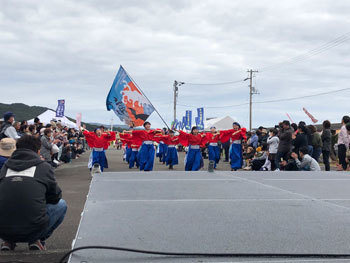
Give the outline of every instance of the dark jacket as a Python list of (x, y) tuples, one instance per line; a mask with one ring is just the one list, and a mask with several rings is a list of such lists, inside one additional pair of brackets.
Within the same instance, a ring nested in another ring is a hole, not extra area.
[(309, 128), (306, 128), (306, 134), (308, 142), (308, 145), (312, 146), (312, 141), (313, 137), (311, 132)]
[(299, 155), (299, 149), (303, 147), (307, 147), (308, 146), (308, 142), (307, 135), (304, 133), (299, 133), (295, 136), (297, 137), (292, 141), (292, 143), (294, 147), (293, 151)]
[(278, 148), (279, 153), (280, 152), (287, 152), (291, 151), (292, 145), (292, 135), (294, 131), (292, 128), (289, 128), (285, 130), (283, 129), (279, 132), (279, 136), (278, 136), (280, 140)]
[(329, 129), (324, 129), (321, 136), (322, 142), (323, 143), (322, 150), (325, 151), (329, 151), (330, 153), (331, 149), (331, 130)]
[(321, 137), (319, 133), (316, 132), (312, 134), (312, 145), (314, 149), (321, 149), (322, 147), (323, 146)]
[(5, 240), (17, 242), (28, 242), (31, 236), (41, 232), (46, 228), (48, 221), (48, 217), (46, 213), (46, 204), (56, 204), (61, 198), (61, 190), (58, 186), (55, 179), (53, 170), (50, 164), (41, 160), (38, 154), (28, 149), (18, 149), (13, 154), (11, 158), (6, 162), (1, 170), (0, 175), (0, 237)]

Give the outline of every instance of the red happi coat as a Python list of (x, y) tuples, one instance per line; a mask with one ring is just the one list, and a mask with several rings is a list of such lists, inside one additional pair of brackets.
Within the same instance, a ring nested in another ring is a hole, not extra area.
[(231, 139), (232, 141), (244, 139), (245, 140), (247, 139), (246, 134), (246, 128), (241, 128), (237, 134), (233, 134), (238, 131), (233, 129), (222, 131), (220, 131), (220, 135), (219, 137), (221, 142), (224, 143), (230, 140)]
[(119, 133), (120, 141), (121, 139), (122, 144), (128, 146), (126, 147), (131, 148), (132, 140), (131, 141), (132, 135), (130, 134)]
[(159, 141), (163, 141), (166, 145), (175, 145), (179, 144), (179, 136), (175, 136), (171, 137), (170, 135), (160, 135), (162, 136), (157, 136), (159, 139)]
[(110, 141), (115, 141), (116, 139), (116, 132), (104, 133), (99, 137), (97, 136), (95, 132), (90, 132), (85, 130), (83, 133), (88, 144), (90, 148), (100, 148), (108, 149), (108, 146), (106, 147), (107, 144), (109, 144)]
[(205, 145), (207, 141), (206, 136), (203, 134), (199, 134), (195, 135), (186, 133), (187, 132), (180, 131), (179, 137), (179, 141), (181, 145), (185, 146), (194, 145), (198, 145), (201, 147), (205, 147)]
[(210, 143), (218, 143), (220, 139), (220, 134), (218, 133), (215, 134), (211, 133), (206, 133), (207, 142)]
[(156, 134), (160, 132), (160, 130), (151, 130), (148, 132), (145, 130), (133, 130), (132, 133), (133, 138), (137, 139), (137, 140), (141, 141), (141, 143), (145, 141), (156, 141), (158, 140)]

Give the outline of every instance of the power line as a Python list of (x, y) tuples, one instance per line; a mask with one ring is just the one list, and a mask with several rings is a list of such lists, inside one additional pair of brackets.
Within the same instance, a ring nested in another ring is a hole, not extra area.
[(299, 62), (301, 62), (326, 51), (342, 44), (350, 39), (350, 32), (348, 32), (332, 40), (327, 42), (316, 48), (312, 49), (308, 51), (303, 54), (296, 56), (286, 60), (286, 61), (274, 64), (269, 66), (264, 67), (259, 71), (267, 71), (275, 69), (277, 67), (279, 68), (280, 66), (285, 65), (293, 64)]
[[(253, 104), (258, 104), (271, 103), (288, 101), (301, 99), (325, 95), (329, 94), (336, 93), (348, 90), (350, 90), (350, 88), (345, 88), (337, 90), (336, 90), (314, 94), (301, 96), (288, 98), (276, 99), (271, 100), (259, 101), (253, 102)], [(225, 108), (238, 107), (242, 106), (249, 105), (249, 101), (245, 103), (231, 105), (221, 106), (209, 106), (205, 107), (205, 105), (204, 108)], [(203, 106), (186, 105), (182, 104), (176, 104), (179, 106), (194, 108), (203, 107)]]
[(244, 82), (244, 79), (242, 79), (240, 80), (233, 81), (227, 82), (211, 83), (194, 83), (184, 82), (184, 84), (189, 85), (226, 85), (233, 84), (237, 83)]
[(269, 100), (265, 101), (261, 101), (253, 102), (257, 104), (270, 103), (279, 102), (295, 100), (299, 99), (306, 98), (314, 97), (324, 95), (335, 93), (341, 92), (346, 90), (350, 90), (350, 88), (346, 88), (342, 89), (332, 91), (326, 92), (325, 92), (309, 95), (302, 96), (289, 98), (279, 99)]
[[(237, 107), (245, 105), (247, 105), (250, 103), (248, 102), (249, 103), (244, 103), (232, 105), (220, 106), (205, 106), (203, 107), (206, 108), (226, 108)], [(186, 104), (178, 104), (176, 105), (190, 108), (199, 108), (204, 106), (202, 106), (186, 105), (184, 105)]]

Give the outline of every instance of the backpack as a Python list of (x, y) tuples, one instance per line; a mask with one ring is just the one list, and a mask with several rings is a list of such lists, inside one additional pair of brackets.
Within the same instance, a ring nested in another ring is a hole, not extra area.
[(4, 138), (5, 138), (9, 137), (5, 135), (5, 131), (8, 130), (6, 129), (12, 125), (8, 123), (5, 123), (1, 126), (0, 131), (0, 140)]

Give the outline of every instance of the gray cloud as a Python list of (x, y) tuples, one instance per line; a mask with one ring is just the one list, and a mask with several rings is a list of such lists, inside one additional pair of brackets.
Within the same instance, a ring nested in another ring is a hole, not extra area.
[[(41, 105), (55, 108), (57, 99), (63, 98), (67, 99), (67, 115), (75, 116), (76, 112), (83, 112), (83, 120), (107, 122), (114, 114), (105, 110), (105, 99), (120, 64), (125, 67), (169, 123), (172, 119), (172, 84), (175, 79), (187, 82), (211, 83), (243, 79), (247, 76), (246, 68), (259, 69), (285, 61), (317, 47), (347, 32), (350, 24), (350, 2), (345, 0), (336, 2), (328, 0), (314, 1), (223, 1), (89, 1), (0, 1), (0, 81), (2, 103), (23, 102), (33, 105)], [(350, 62), (348, 53), (350, 41), (298, 63), (281, 65), (272, 70), (256, 74), (255, 83), (261, 94), (253, 96), (255, 101), (262, 101), (278, 98), (301, 96), (348, 87)], [(305, 106), (316, 118), (337, 121), (348, 111), (346, 98), (350, 92), (344, 92), (287, 102), (254, 105), (254, 125), (271, 125), (285, 118), (286, 111), (297, 120), (308, 120), (301, 109)], [(224, 86), (196, 86), (184, 85), (180, 87), (179, 104), (202, 106), (234, 105), (248, 102), (248, 82)], [(248, 125), (248, 106), (230, 108), (206, 109), (204, 114), (211, 117), (226, 115), (235, 116), (243, 125)], [(164, 126), (154, 112), (150, 119), (156, 126)], [(178, 116), (183, 115), (186, 107), (178, 106)]]

